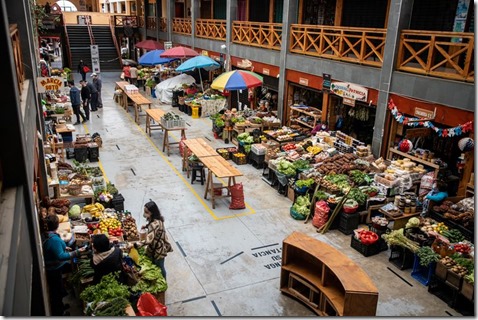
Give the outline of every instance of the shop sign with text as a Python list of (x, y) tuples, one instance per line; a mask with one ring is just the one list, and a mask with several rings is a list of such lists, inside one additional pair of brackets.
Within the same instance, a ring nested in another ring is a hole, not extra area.
[(344, 82), (332, 82), (331, 87), (331, 91), (335, 94), (344, 98), (348, 98), (356, 100), (361, 101), (367, 102), (368, 90), (367, 88), (355, 84)]
[(59, 77), (37, 77), (37, 82), (38, 92), (40, 93), (44, 93), (48, 91), (53, 91), (62, 90), (64, 86), (64, 79)]
[(299, 78), (299, 84), (306, 86), (308, 86), (308, 79), (306, 78)]
[(434, 111), (429, 110), (417, 107), (415, 107), (414, 114), (414, 116), (421, 118), (432, 119), (434, 119)]

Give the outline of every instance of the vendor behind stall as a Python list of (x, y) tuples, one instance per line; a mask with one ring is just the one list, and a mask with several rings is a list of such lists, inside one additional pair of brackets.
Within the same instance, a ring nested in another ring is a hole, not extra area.
[(102, 277), (110, 273), (120, 271), (118, 281), (121, 283), (125, 283), (125, 279), (124, 275), (122, 271), (122, 250), (115, 246), (111, 246), (110, 242), (108, 238), (105, 234), (99, 234), (94, 236), (92, 240), (93, 254), (91, 262), (91, 265), (94, 271), (94, 275), (93, 284), (97, 284), (101, 281)]
[(437, 181), (436, 181), (432, 189), (426, 196), (423, 202), (423, 207), (422, 216), (426, 215), (428, 211), (430, 201), (432, 201), (438, 205), (449, 196), (447, 190), (448, 186), (444, 181), (440, 180)]

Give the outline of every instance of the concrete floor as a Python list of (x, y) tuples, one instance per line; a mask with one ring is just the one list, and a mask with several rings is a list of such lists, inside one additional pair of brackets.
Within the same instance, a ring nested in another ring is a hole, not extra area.
[[(282, 240), (294, 231), (299, 231), (330, 244), (348, 256), (364, 269), (378, 288), (379, 294), (377, 316), (461, 316), (437, 297), (427, 292), (427, 288), (410, 276), (411, 270), (400, 270), (388, 261), (389, 250), (367, 258), (350, 247), (350, 237), (336, 230), (330, 231), (324, 235), (318, 233), (312, 224), (292, 219), (288, 213), (292, 202), (261, 180), (263, 170), (258, 170), (249, 165), (237, 166), (244, 175), (237, 180), (243, 183), (247, 207), (243, 210), (228, 210), (229, 200), (220, 200), (213, 210), (210, 201), (203, 199), (204, 187), (196, 181), (192, 186), (181, 169), (181, 159), (177, 147), (173, 147), (170, 157), (160, 151), (163, 136), (161, 131), (153, 131), (151, 139), (145, 133), (145, 117), (140, 117), (141, 125), (134, 123), (134, 112), (131, 107), (128, 114), (113, 101), (114, 82), (119, 80), (119, 73), (102, 73), (104, 108), (91, 114), (89, 123), (76, 126), (77, 133), (100, 133), (103, 140), (99, 165), (103, 168), (106, 178), (115, 184), (125, 199), (125, 208), (133, 213), (139, 226), (145, 223), (142, 213), (144, 204), (150, 199), (156, 201), (165, 219), (166, 229), (174, 250), (166, 259), (168, 286), (166, 301), (169, 316), (287, 316), (291, 317), (316, 316), (313, 312), (297, 301), (279, 292), (280, 267), (275, 262), (280, 261)], [(202, 137), (208, 139), (214, 148), (225, 146), (223, 141), (214, 139), (211, 129), (211, 122), (208, 118), (193, 119), (168, 105), (160, 105), (156, 99), (153, 107), (168, 111), (172, 110), (185, 118), (188, 125), (187, 138)], [(172, 140), (179, 140), (178, 132), (173, 132)], [(266, 249), (277, 254), (260, 254)], [(391, 271), (392, 270), (406, 280), (408, 284)], [(80, 75), (75, 75), (77, 84)]]

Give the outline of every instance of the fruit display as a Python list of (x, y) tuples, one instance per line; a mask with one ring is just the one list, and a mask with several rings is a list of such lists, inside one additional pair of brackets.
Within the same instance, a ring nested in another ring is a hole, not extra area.
[(123, 235), (122, 226), (121, 222), (118, 219), (114, 218), (105, 218), (100, 221), (98, 226), (102, 233), (107, 233), (111, 236), (121, 236)]
[(95, 202), (97, 203), (93, 204), (86, 205), (82, 208), (82, 212), (89, 213), (94, 218), (101, 218), (105, 209), (104, 207), (101, 203)]

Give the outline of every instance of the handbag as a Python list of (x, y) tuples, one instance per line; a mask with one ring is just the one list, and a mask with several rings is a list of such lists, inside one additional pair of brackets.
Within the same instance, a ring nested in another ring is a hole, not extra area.
[(83, 71), (86, 73), (90, 72), (92, 70), (87, 66), (83, 66)]
[(139, 273), (137, 269), (135, 268), (134, 261), (129, 257), (124, 257), (122, 261), (122, 270), (124, 275), (125, 281), (128, 286), (132, 286), (136, 285), (139, 281)]

